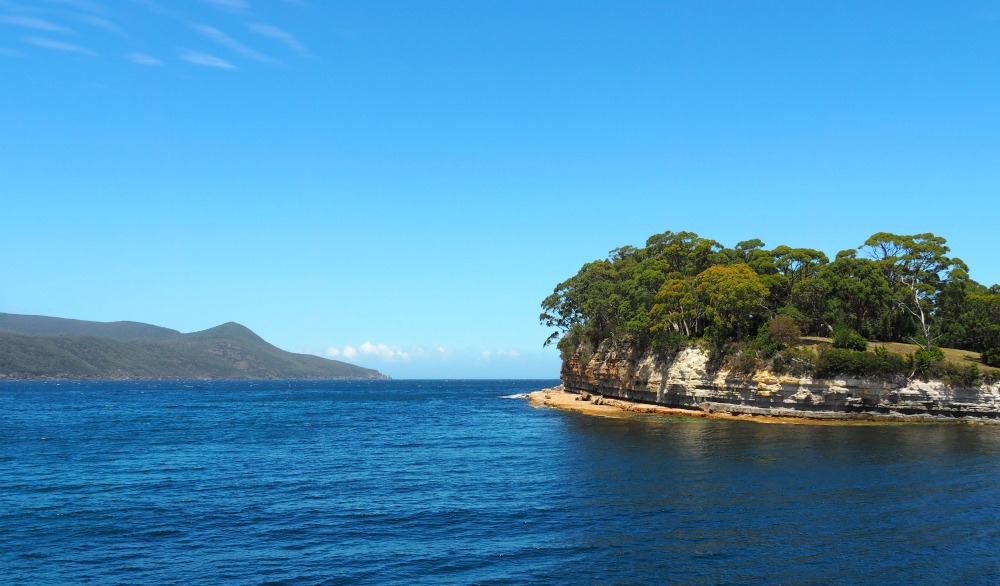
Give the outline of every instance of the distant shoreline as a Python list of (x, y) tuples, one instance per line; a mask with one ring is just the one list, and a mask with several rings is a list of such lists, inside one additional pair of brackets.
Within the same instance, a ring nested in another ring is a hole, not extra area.
[(380, 380), (390, 378), (373, 369), (314, 355), (288, 352), (269, 343), (245, 326), (231, 321), (199, 332), (183, 333), (173, 329), (137, 322), (99, 322), (43, 316), (0, 313), (0, 380), (88, 380), (101, 381), (136, 380)]
[(388, 376), (363, 378), (213, 378), (194, 378), (172, 377), (148, 378), (113, 378), (91, 377), (66, 378), (52, 377), (30, 377), (22, 378), (0, 375), (0, 384), (7, 383), (46, 383), (51, 382), (60, 383), (64, 382), (71, 383), (99, 383), (104, 382), (109, 383), (132, 382), (142, 383), (211, 382), (328, 382), (365, 381), (390, 381), (395, 380)]

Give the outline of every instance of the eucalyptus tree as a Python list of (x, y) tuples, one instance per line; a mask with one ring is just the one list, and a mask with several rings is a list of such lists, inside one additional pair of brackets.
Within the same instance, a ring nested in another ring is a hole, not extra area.
[(663, 332), (674, 332), (687, 337), (699, 335), (703, 332), (707, 310), (706, 306), (700, 297), (693, 277), (678, 277), (666, 281), (662, 286), (656, 296), (656, 301), (651, 311), (651, 328), (654, 333)]
[(706, 331), (718, 342), (735, 340), (754, 333), (765, 320), (768, 310), (765, 300), (769, 292), (757, 274), (745, 264), (727, 266), (714, 266), (707, 269), (694, 278), (696, 293), (704, 305), (707, 324)]
[(668, 276), (675, 276), (679, 275), (694, 276), (714, 265), (726, 263), (723, 246), (716, 241), (703, 238), (692, 232), (680, 232), (676, 233), (668, 231), (652, 236), (647, 239), (645, 250), (648, 257), (662, 260), (666, 263), (665, 270)]
[(951, 259), (947, 255), (950, 251), (945, 239), (930, 233), (911, 235), (898, 235), (880, 231), (867, 239), (859, 250), (864, 250), (881, 268), (890, 288), (895, 294), (895, 305), (916, 320), (920, 335), (913, 340), (929, 352), (932, 346), (933, 313), (935, 297), (947, 282), (949, 272), (953, 268), (968, 269), (960, 259)]
[(769, 287), (772, 306), (775, 311), (787, 303), (795, 286), (802, 281), (815, 278), (824, 266), (829, 262), (828, 258), (822, 251), (806, 248), (793, 248), (782, 244), (770, 252), (773, 276), (764, 279), (765, 284)]
[(857, 257), (853, 250), (840, 253), (832, 264), (825, 266), (820, 277), (827, 285), (828, 295), (825, 318), (830, 325), (841, 323), (849, 326), (851, 330), (871, 339), (887, 340), (892, 337), (890, 316), (893, 305), (893, 293), (879, 265), (871, 259)]
[(593, 348), (606, 341), (640, 349), (648, 342), (663, 348), (687, 338), (704, 337), (719, 343), (752, 337), (775, 316), (790, 318), (807, 333), (829, 335), (837, 325), (844, 325), (868, 338), (889, 341), (914, 340), (929, 354), (936, 340), (971, 350), (986, 351), (1000, 347), (1000, 285), (988, 289), (969, 279), (967, 266), (959, 259), (950, 257), (945, 239), (930, 233), (903, 236), (885, 232), (874, 234), (858, 248), (838, 253), (833, 263), (820, 250), (780, 246), (768, 251), (760, 239), (741, 241), (731, 250), (694, 232), (665, 232), (650, 237), (642, 248), (626, 246), (612, 250), (606, 259), (586, 263), (575, 275), (556, 286), (542, 304), (541, 322), (554, 330), (545, 345), (561, 339), (560, 350), (571, 351), (585, 340)]

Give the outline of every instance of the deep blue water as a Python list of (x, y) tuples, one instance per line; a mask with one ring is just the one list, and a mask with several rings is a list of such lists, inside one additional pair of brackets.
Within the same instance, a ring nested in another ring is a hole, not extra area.
[(679, 418), (606, 419), (528, 406), (525, 400), (502, 397), (550, 385), (557, 381), (374, 381), (368, 382), (0, 383), (0, 584), (190, 584), (194, 583), (285, 584), (719, 584), (1000, 583), (1000, 427), (950, 425), (806, 426)]

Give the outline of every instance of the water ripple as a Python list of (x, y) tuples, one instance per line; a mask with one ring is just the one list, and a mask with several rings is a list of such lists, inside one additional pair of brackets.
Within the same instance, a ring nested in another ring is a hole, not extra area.
[(0, 384), (0, 582), (24, 584), (107, 583), (212, 584), (222, 582), (269, 584), (645, 584), (650, 582), (804, 584), (907, 583), (990, 583), (1000, 580), (1000, 482), (1000, 429), (947, 425), (839, 427), (762, 425), (726, 421), (652, 418), (604, 419), (529, 407), (521, 396), (555, 381), (368, 381), (338, 382)]

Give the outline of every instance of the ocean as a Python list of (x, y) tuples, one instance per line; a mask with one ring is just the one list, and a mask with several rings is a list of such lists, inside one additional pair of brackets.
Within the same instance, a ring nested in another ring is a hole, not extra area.
[(558, 381), (459, 381), (245, 382), (0, 382), (0, 583), (7, 584), (896, 584), (987, 584), (1000, 582), (1000, 427), (945, 424), (822, 426), (646, 416), (603, 418), (529, 406), (522, 394)]

